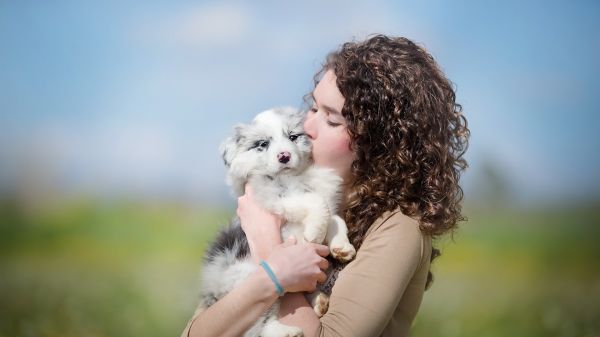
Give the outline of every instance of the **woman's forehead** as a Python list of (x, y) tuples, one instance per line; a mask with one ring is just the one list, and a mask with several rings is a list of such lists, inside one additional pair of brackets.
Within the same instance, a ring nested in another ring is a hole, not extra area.
[(343, 96), (339, 90), (336, 83), (336, 77), (332, 70), (328, 70), (324, 75), (320, 82), (318, 83), (313, 92), (313, 99), (319, 104), (325, 105), (329, 107), (338, 112), (340, 112), (343, 106), (345, 100)]

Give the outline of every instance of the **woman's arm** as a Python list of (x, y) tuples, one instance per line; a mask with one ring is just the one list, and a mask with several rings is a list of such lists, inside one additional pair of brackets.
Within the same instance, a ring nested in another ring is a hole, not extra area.
[[(326, 277), (324, 271), (328, 266), (328, 261), (322, 257), (328, 255), (329, 251), (327, 246), (314, 244), (300, 245), (295, 244), (295, 240), (287, 240), (281, 244), (279, 225), (277, 218), (261, 209), (252, 201), (251, 193), (249, 199), (243, 197), (238, 200), (238, 215), (247, 234), (253, 260), (257, 262), (264, 258), (272, 269), (285, 292), (314, 291), (317, 282), (323, 282)], [(254, 324), (257, 320), (276, 300), (277, 296), (274, 284), (262, 268), (258, 267), (256, 272), (225, 296), (208, 308), (198, 312), (185, 329), (182, 336), (239, 336)]]
[(281, 217), (263, 209), (256, 204), (254, 200), (252, 187), (248, 184), (245, 188), (245, 194), (238, 198), (238, 203), (237, 214), (241, 222), (241, 226), (245, 233), (247, 238), (252, 258), (255, 263), (259, 263), (260, 259), (264, 259), (270, 255), (274, 247), (282, 242), (281, 235), (281, 229), (282, 221)]
[[(262, 267), (258, 267), (255, 272), (225, 296), (197, 315), (190, 325), (189, 336), (238, 336), (252, 326), (257, 320), (275, 301), (278, 297), (275, 286)], [(265, 260), (273, 271), (285, 292), (309, 291), (314, 290), (318, 281), (324, 281), (325, 275), (322, 270), (327, 268), (326, 260), (321, 257), (328, 254), (327, 246), (315, 245), (298, 245), (292, 240), (287, 240), (283, 243), (273, 247), (270, 255)]]
[[(238, 199), (238, 208), (237, 213), (240, 218), (243, 228), (247, 236), (253, 260), (258, 261), (268, 256), (276, 245), (281, 242), (280, 227), (282, 222), (280, 218), (273, 214), (259, 207), (255, 202), (253, 198), (253, 192), (249, 184), (246, 188), (246, 194)], [(319, 326), (319, 319), (305, 297), (303, 292), (289, 292), (282, 298), (279, 317), (282, 323), (300, 327), (306, 336), (312, 336)], [(321, 245), (313, 245), (320, 248), (322, 256), (326, 256), (329, 250), (327, 246)], [(320, 264), (321, 269), (326, 270), (328, 266), (327, 259), (321, 259)], [(314, 291), (316, 284), (312, 287), (307, 291)], [(319, 281), (323, 282), (325, 279), (324, 274)]]
[(257, 269), (251, 276), (218, 301), (208, 308), (199, 313), (199, 315), (193, 319), (182, 336), (196, 337), (205, 336), (240, 336), (253, 325), (262, 314), (275, 302), (278, 297), (272, 282), (266, 273), (261, 269)]

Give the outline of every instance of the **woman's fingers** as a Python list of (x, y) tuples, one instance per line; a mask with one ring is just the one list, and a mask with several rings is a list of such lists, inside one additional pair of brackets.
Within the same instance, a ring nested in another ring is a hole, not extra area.
[(320, 283), (324, 283), (327, 279), (327, 277), (325, 273), (324, 272), (320, 272), (317, 277), (317, 282)]
[(308, 243), (315, 249), (315, 252), (319, 255), (324, 257), (328, 255), (330, 253), (329, 248), (329, 247), (324, 245), (312, 243)]
[(327, 270), (329, 263), (327, 259), (323, 258), (322, 257), (318, 264), (319, 268), (322, 270)]

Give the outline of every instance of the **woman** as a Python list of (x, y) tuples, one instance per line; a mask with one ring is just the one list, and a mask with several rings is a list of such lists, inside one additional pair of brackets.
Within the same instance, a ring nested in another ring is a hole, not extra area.
[[(279, 233), (280, 219), (260, 209), (254, 202), (250, 190), (238, 200), (238, 215), (249, 241), (252, 256), (255, 261), (265, 258), (286, 292), (281, 304), (280, 321), (285, 324), (301, 327), (306, 336), (406, 336), (419, 307), (424, 291), (431, 281), (430, 262), (439, 254), (431, 245), (431, 239), (453, 230), (463, 218), (461, 214), (462, 190), (459, 185), (460, 172), (467, 167), (462, 156), (466, 150), (469, 131), (451, 85), (428, 53), (407, 39), (377, 35), (365, 41), (346, 43), (337, 51), (329, 55), (322, 69), (315, 78), (316, 86), (312, 94), (312, 105), (304, 125), (306, 134), (312, 139), (315, 165), (332, 168), (343, 178), (342, 215), (349, 227), (348, 237), (357, 249), (356, 258), (345, 266), (336, 266), (329, 282), (334, 280), (328, 312), (319, 319), (304, 297), (301, 291), (313, 291), (317, 282), (324, 282), (326, 246), (313, 244), (301, 245), (289, 240), (282, 244)], [(184, 332), (184, 336), (240, 336), (277, 298), (273, 284), (263, 269), (259, 268), (250, 278), (204, 312), (197, 312)]]

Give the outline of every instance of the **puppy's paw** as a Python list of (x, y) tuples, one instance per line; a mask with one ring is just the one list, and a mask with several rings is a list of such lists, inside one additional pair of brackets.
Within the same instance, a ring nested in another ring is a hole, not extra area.
[(356, 254), (355, 248), (348, 242), (340, 242), (338, 243), (332, 243), (330, 247), (331, 255), (336, 259), (343, 262), (347, 262), (352, 260)]
[(282, 337), (303, 337), (304, 335), (302, 329), (297, 327), (292, 326), (288, 326), (287, 332), (286, 330), (285, 333), (280, 336)]
[(314, 298), (313, 308), (318, 317), (321, 317), (327, 312), (329, 303), (329, 297), (324, 293), (320, 293)]
[(265, 337), (304, 337), (303, 332), (301, 328), (293, 326), (286, 325), (281, 323), (277, 320), (272, 320), (266, 324), (262, 331), (261, 330), (260, 336)]

